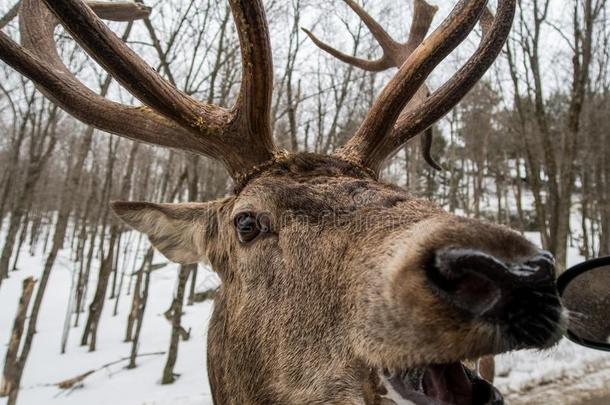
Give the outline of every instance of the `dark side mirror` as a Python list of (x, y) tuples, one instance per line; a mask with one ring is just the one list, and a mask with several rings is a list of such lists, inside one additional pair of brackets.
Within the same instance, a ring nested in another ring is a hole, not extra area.
[(584, 346), (600, 350), (610, 351), (610, 256), (586, 261), (567, 270), (557, 279), (557, 285), (564, 307), (570, 311), (570, 319), (567, 330), (566, 337), (574, 342)]

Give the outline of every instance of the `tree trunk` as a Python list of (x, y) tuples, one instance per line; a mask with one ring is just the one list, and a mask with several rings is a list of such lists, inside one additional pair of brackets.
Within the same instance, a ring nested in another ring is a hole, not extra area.
[(10, 217), (9, 227), (5, 239), (4, 244), (0, 258), (0, 287), (3, 280), (8, 277), (9, 266), (9, 262), (13, 254), (18, 232), (23, 218), (27, 213), (27, 208), (34, 192), (34, 188), (40, 176), (41, 168), (37, 168), (35, 164), (30, 164), (26, 176), (26, 181), (17, 199), (18, 201), (14, 207)]
[(141, 305), (142, 295), (141, 293), (142, 289), (142, 281), (144, 277), (144, 274), (151, 265), (154, 254), (154, 248), (150, 247), (145, 255), (141, 266), (137, 273), (133, 294), (131, 310), (128, 316), (125, 339), (125, 343), (134, 340), (134, 329), (135, 323), (138, 317), (139, 309)]
[(103, 260), (98, 275), (96, 290), (92, 301), (89, 307), (89, 315), (86, 327), (87, 336), (84, 335), (83, 338), (88, 340), (89, 346), (89, 351), (96, 351), (97, 332), (106, 296), (107, 289), (113, 266), (113, 256), (116, 249), (116, 241), (118, 233), (119, 232), (112, 228), (107, 256)]
[[(121, 139), (117, 139), (113, 147), (113, 139), (110, 138), (108, 147), (107, 164), (102, 195), (98, 205), (98, 218), (101, 218), (101, 231), (99, 239), (98, 252), (100, 259), (100, 267), (98, 273), (98, 280), (94, 297), (90, 305), (87, 320), (83, 332), (81, 340), (81, 345), (87, 345), (91, 336), (91, 331), (96, 319), (99, 319), (99, 313), (103, 307), (103, 303), (107, 285), (107, 279), (106, 275), (107, 269), (110, 264), (107, 264), (107, 257), (104, 252), (105, 240), (105, 234), (107, 226), (109, 210), (108, 202), (112, 187), (114, 167), (117, 155), (116, 153)], [(88, 280), (95, 244), (95, 236), (92, 236), (88, 256), (87, 267), (85, 272)], [(111, 254), (114, 247), (114, 231), (111, 236), (112, 243), (109, 244), (109, 251), (107, 255)], [(98, 225), (95, 224), (93, 230), (94, 235), (97, 233)], [(90, 350), (95, 350), (95, 344), (90, 346)], [(83, 288), (87, 289), (87, 283)], [(113, 229), (116, 226), (112, 225)], [(83, 298), (86, 298), (84, 293)]]
[[(89, 315), (85, 332), (89, 336), (83, 335), (83, 340), (89, 339), (89, 351), (95, 351), (96, 347), (97, 333), (98, 328), (105, 302), (110, 277), (115, 269), (114, 268), (115, 262), (114, 257), (119, 254), (119, 247), (117, 242), (120, 238), (120, 226), (115, 218), (110, 230), (110, 238), (107, 256), (103, 261), (99, 273), (95, 295), (93, 300), (90, 305)], [(119, 198), (126, 198), (131, 188), (131, 179), (135, 160), (139, 147), (140, 143), (134, 142), (131, 149), (121, 187)], [(105, 211), (105, 218), (108, 212)]]
[(172, 321), (172, 330), (167, 360), (163, 371), (161, 383), (164, 384), (172, 384), (175, 380), (174, 368), (177, 358), (179, 341), (181, 334), (184, 338), (184, 330), (181, 324), (184, 296), (187, 283), (190, 272), (195, 270), (198, 265), (194, 264), (192, 265), (181, 265), (179, 274), (177, 290), (169, 311)]
[[(89, 263), (89, 256), (85, 257), (85, 250), (87, 238), (87, 214), (92, 206), (96, 194), (94, 190), (95, 184), (94, 177), (92, 177), (89, 188), (89, 194), (81, 220), (81, 226), (78, 237), (79, 241), (77, 245), (77, 259), (79, 263), (79, 271), (76, 289), (76, 306), (75, 311), (76, 313), (74, 327), (78, 326), (80, 315), (85, 305), (85, 293), (89, 275), (88, 271), (89, 267), (85, 267), (85, 263)], [(91, 243), (94, 244), (94, 236)], [(91, 235), (95, 234), (92, 230)]]
[(13, 264), (14, 265), (10, 266), (12, 272), (17, 270), (17, 264), (19, 259), (20, 253), (24, 243), (27, 238), (28, 230), (28, 226), (30, 222), (30, 215), (32, 207), (31, 200), (30, 205), (26, 208), (26, 212), (22, 220), (21, 228), (19, 232), (19, 236), (16, 248), (14, 252)]
[[(32, 91), (31, 95), (28, 98), (26, 106), (26, 110), (18, 129), (16, 129), (16, 137), (11, 145), (11, 152), (9, 160), (7, 163), (6, 178), (2, 192), (0, 195), (0, 229), (1, 229), (7, 207), (11, 210), (11, 206), (9, 197), (11, 194), (10, 192), (13, 187), (16, 175), (19, 169), (19, 163), (21, 151), (21, 147), (25, 138), (27, 126), (31, 115), (33, 111), (32, 107), (35, 100), (36, 92)], [(14, 120), (16, 123), (18, 119), (15, 114)]]
[(128, 369), (132, 369), (136, 367), (136, 362), (140, 334), (143, 323), (145, 310), (147, 303), (150, 280), (151, 266), (154, 252), (151, 248), (145, 259), (142, 269), (142, 273), (144, 280), (144, 285), (142, 290), (142, 294), (138, 302), (135, 321), (137, 324), (131, 350), (130, 361), (127, 367)]
[[(123, 260), (121, 266), (121, 271), (120, 278), (118, 284), (118, 288), (117, 293), (115, 297), (115, 303), (113, 311), (113, 316), (117, 316), (118, 312), (119, 305), (121, 293), (123, 289), (123, 285), (128, 261), (128, 249), (131, 244), (131, 237), (134, 233), (130, 233), (130, 235), (124, 246), (123, 251)], [(118, 263), (116, 266), (116, 272), (118, 272)]]
[(112, 281), (110, 294), (109, 299), (115, 299), (116, 295), (117, 282), (118, 268), (118, 264), (120, 255), (121, 247), (121, 239), (122, 234), (119, 232), (116, 244), (116, 254), (114, 255), (114, 259), (112, 277)]
[(27, 312), (34, 288), (35, 280), (31, 277), (23, 280), (22, 294), (19, 303), (16, 316), (14, 321), (11, 335), (6, 354), (2, 380), (0, 384), (0, 397), (9, 396), (13, 391), (18, 390), (19, 381), (17, 381), (15, 373), (16, 369), (16, 363), (22, 336), (26, 320)]
[(187, 301), (187, 305), (191, 307), (194, 303), (196, 293), (197, 281), (198, 266), (194, 266), (191, 273), (192, 273), (190, 286), (188, 299)]
[[(42, 107), (38, 117), (39, 121), (39, 125), (31, 131), (29, 155), (29, 160), (26, 171), (25, 181), (12, 212), (9, 226), (9, 230), (5, 239), (5, 243), (0, 256), (0, 286), (3, 279), (8, 277), (9, 263), (14, 250), (18, 230), (24, 215), (26, 215), (34, 195), (35, 188), (42, 173), (43, 169), (55, 148), (57, 141), (56, 125), (57, 123), (57, 106), (50, 106), (48, 112)], [(43, 115), (47, 120), (43, 126), (42, 121)]]

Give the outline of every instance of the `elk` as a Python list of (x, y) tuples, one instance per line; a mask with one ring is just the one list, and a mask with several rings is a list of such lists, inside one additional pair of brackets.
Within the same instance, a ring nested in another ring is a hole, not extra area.
[[(400, 68), (417, 47), (422, 42), (429, 31), (438, 7), (431, 5), (424, 0), (413, 0), (413, 12), (411, 25), (407, 41), (401, 43), (392, 38), (380, 24), (353, 0), (344, 0), (347, 5), (355, 12), (370, 31), (382, 50), (382, 58), (373, 61), (362, 59), (346, 54), (321, 41), (309, 30), (302, 28), (315, 45), (332, 56), (347, 64), (369, 72), (379, 72), (393, 68)], [(443, 170), (431, 155), (431, 150), (433, 142), (433, 134), (431, 126), (424, 133), (420, 134), (421, 146), (424, 159), (431, 167), (437, 170)], [(480, 374), (486, 379), (493, 382), (495, 367), (494, 358), (488, 355), (475, 364), (479, 369)], [(410, 110), (423, 102), (431, 94), (428, 88), (424, 83), (409, 101), (401, 114), (408, 114)], [(489, 31), (494, 17), (488, 7), (484, 9), (479, 21), (484, 37)]]
[[(501, 394), (465, 366), (461, 361), (523, 348), (548, 348), (560, 339), (564, 316), (554, 282), (554, 258), (510, 229), (487, 222), (451, 215), (430, 201), (413, 198), (407, 191), (378, 179), (385, 161), (404, 143), (431, 126), (458, 103), (496, 59), (509, 33), (516, 0), (500, 0), (495, 16), (475, 53), (448, 82), (401, 114), (438, 64), (469, 35), (484, 11), (486, 0), (460, 0), (446, 20), (414, 49), (382, 91), (352, 139), (330, 156), (277, 150), (271, 132), (272, 62), (268, 30), (262, 0), (229, 0), (242, 49), (242, 81), (236, 104), (229, 109), (199, 102), (174, 87), (114, 35), (82, 0), (24, 0), (20, 12), (21, 46), (0, 32), (0, 57), (32, 81), (48, 97), (81, 121), (122, 137), (211, 157), (222, 162), (235, 183), (234, 193), (222, 200), (181, 204), (134, 202), (113, 202), (114, 212), (126, 223), (147, 235), (154, 246), (172, 261), (186, 265), (207, 259), (222, 280), (208, 330), (208, 374), (215, 404), (472, 404), (501, 403)], [(126, 106), (101, 98), (78, 81), (57, 56), (53, 35), (56, 18), (83, 48), (145, 106)]]

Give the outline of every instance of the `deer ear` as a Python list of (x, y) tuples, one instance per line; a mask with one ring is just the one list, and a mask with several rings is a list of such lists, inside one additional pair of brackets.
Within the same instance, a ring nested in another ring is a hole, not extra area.
[(146, 234), (153, 246), (171, 261), (182, 264), (190, 264), (200, 262), (205, 258), (206, 246), (217, 233), (217, 217), (219, 206), (218, 202), (202, 203), (167, 204), (156, 204), (144, 202), (130, 202), (116, 201), (111, 203), (111, 207), (117, 216), (134, 229)]

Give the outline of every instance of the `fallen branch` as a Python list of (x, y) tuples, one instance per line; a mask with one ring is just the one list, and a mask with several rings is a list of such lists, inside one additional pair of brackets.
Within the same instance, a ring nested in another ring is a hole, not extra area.
[[(86, 372), (69, 379), (64, 380), (53, 384), (52, 385), (56, 386), (61, 389), (70, 389), (82, 383), (86, 378), (95, 373), (101, 371), (119, 363), (130, 360), (130, 356), (128, 356), (105, 364), (95, 369), (90, 370)], [(138, 354), (137, 357), (158, 356), (164, 355), (167, 352), (161, 351), (163, 352), (157, 352)]]
[(96, 370), (91, 370), (87, 372), (77, 376), (73, 378), (62, 381), (55, 384), (58, 388), (63, 389), (67, 389), (71, 388), (80, 383), (87, 377), (92, 374), (96, 372)]

